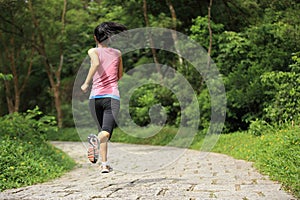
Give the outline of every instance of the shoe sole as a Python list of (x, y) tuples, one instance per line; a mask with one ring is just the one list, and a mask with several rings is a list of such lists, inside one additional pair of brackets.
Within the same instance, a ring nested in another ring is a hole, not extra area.
[(110, 167), (109, 169), (101, 169), (101, 173), (108, 173), (114, 170)]
[(97, 163), (99, 156), (99, 141), (96, 135), (92, 134), (88, 136), (88, 145), (89, 143), (88, 150), (88, 157), (89, 161), (93, 163)]

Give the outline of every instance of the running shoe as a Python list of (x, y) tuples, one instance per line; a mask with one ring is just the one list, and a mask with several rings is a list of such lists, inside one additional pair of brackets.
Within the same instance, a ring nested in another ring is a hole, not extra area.
[(88, 137), (88, 160), (89, 158), (90, 162), (95, 163), (98, 161), (99, 157), (99, 151), (100, 143), (97, 136), (93, 134), (90, 134)]
[(101, 172), (102, 173), (108, 173), (112, 171), (114, 169), (108, 165), (102, 165), (100, 166)]

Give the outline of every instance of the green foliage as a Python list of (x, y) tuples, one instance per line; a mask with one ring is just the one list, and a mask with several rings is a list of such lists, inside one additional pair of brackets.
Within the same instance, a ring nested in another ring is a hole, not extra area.
[(62, 110), (64, 114), (63, 121), (64, 127), (74, 127), (74, 120), (72, 112), (72, 105), (68, 104), (64, 104), (63, 106), (62, 104)]
[[(176, 97), (171, 90), (165, 87), (163, 83), (159, 84), (156, 80), (161, 80), (157, 74), (150, 71), (146, 71), (150, 68), (144, 68), (137, 71), (130, 75), (125, 75), (122, 79), (120, 83), (121, 103), (121, 108), (119, 116), (119, 122), (123, 125), (128, 126), (129, 122), (133, 121), (140, 126), (146, 126), (150, 124), (157, 125), (163, 124), (165, 120), (160, 120), (166, 118), (166, 123), (169, 125), (175, 125), (178, 115), (179, 106), (178, 101)], [(137, 84), (141, 84), (141, 86), (136, 88), (132, 91), (127, 92), (127, 88), (132, 88), (132, 86)], [(144, 78), (144, 73), (151, 73), (151, 78)], [(129, 102), (129, 105), (122, 105), (122, 102)], [(131, 118), (124, 114), (128, 112), (129, 111)], [(164, 81), (170, 81), (165, 79)], [(126, 112), (126, 108), (128, 111)]]
[(115, 1), (108, 0), (104, 0), (98, 5), (95, 4), (99, 9), (96, 15), (100, 15), (98, 18), (100, 23), (106, 21), (116, 21), (125, 25), (130, 28), (134, 28), (141, 27), (143, 24), (143, 20), (142, 5), (142, 1), (138, 0), (130, 0), (126, 1), (114, 0)]
[[(76, 129), (74, 128), (62, 128), (64, 129), (60, 129), (56, 132), (53, 132), (46, 135), (46, 140), (49, 141), (81, 141), (81, 139)], [(83, 140), (84, 138), (84, 141), (91, 132), (90, 131), (86, 131), (86, 137), (82, 137)]]
[(1, 148), (0, 157), (0, 192), (6, 189), (19, 187), (45, 181), (59, 176), (74, 167), (75, 162), (64, 153), (45, 141), (45, 135), (51, 134), (56, 131), (55, 122), (54, 117), (41, 115), (42, 114), (37, 107), (33, 110), (28, 110), (25, 114), (17, 113), (0, 118), (0, 137), (1, 141), (0, 144)]
[(130, 105), (130, 111), (133, 121), (139, 125), (142, 126), (146, 125), (150, 123), (149, 109), (155, 104), (157, 103), (157, 99), (156, 101), (153, 91), (153, 89), (157, 86), (149, 84), (151, 85), (145, 85), (137, 89), (134, 93), (131, 98)]
[[(167, 145), (171, 143), (169, 142), (172, 142), (172, 146), (182, 147), (186, 144), (182, 137), (181, 140), (172, 141), (178, 133), (178, 128), (169, 126), (165, 126), (161, 128), (156, 126), (149, 126), (147, 127), (139, 128), (135, 130), (136, 129), (132, 129), (132, 133), (138, 133), (140, 137), (136, 137), (132, 135), (129, 134), (133, 134), (131, 133), (127, 133), (121, 130), (122, 129), (117, 129), (115, 130), (111, 139), (112, 142), (130, 143), (135, 144), (139, 144), (160, 145)], [(159, 130), (158, 132), (156, 131)]]
[[(226, 87), (227, 107), (226, 132), (249, 128), (246, 134), (221, 135), (221, 140), (227, 138), (229, 143), (223, 145), (223, 152), (228, 152), (249, 160), (266, 163), (259, 165), (280, 177), (286, 176), (286, 186), (290, 184), (293, 191), (298, 187), (293, 178), (300, 179), (295, 173), (294, 163), (299, 164), (288, 153), (288, 150), (297, 159), (299, 133), (298, 129), (281, 132), (270, 125), (292, 120), (297, 124), (299, 123), (300, 100), (299, 76), (300, 72), (299, 47), (300, 40), (299, 29), (300, 20), (299, 16), (300, 4), (293, 0), (258, 1), (254, 0), (233, 0), (213, 3), (212, 12), (213, 49), (211, 54), (221, 73)], [(39, 52), (41, 45), (45, 45), (47, 60), (53, 68), (57, 67), (60, 61), (59, 52), (64, 51), (64, 63), (62, 71), (62, 102), (66, 125), (73, 126), (71, 108), (72, 81), (88, 49), (94, 46), (93, 33), (94, 27), (104, 21), (114, 21), (125, 24), (130, 28), (144, 27), (143, 2), (139, 0), (130, 0), (126, 1), (116, 0), (87, 1), (77, 0), (67, 2), (67, 10), (64, 30), (62, 30), (61, 18), (63, 1), (51, 0), (44, 1), (38, 0), (31, 2), (46, 44), (35, 43), (33, 39), (39, 38), (28, 7), (28, 1), (2, 0), (0, 4), (0, 41), (1, 53), (0, 58), (0, 80), (12, 80), (9, 64), (15, 64), (20, 75), (19, 84), (24, 81), (32, 47)], [(69, 139), (78, 140), (78, 134), (70, 129), (57, 133), (52, 126), (55, 122), (53, 117), (45, 116), (36, 109), (25, 114), (17, 113), (0, 118), (0, 138), (6, 141), (9, 145), (17, 147), (16, 143), (24, 145), (45, 141), (45, 137), (62, 140)], [(163, 117), (164, 112), (168, 115), (167, 125), (179, 126), (181, 116), (188, 116), (193, 119), (190, 123), (195, 124), (200, 116), (193, 116), (193, 107), (186, 106), (183, 113), (175, 94), (159, 85), (151, 84), (136, 89), (130, 100), (130, 113), (135, 122), (144, 126), (151, 122), (151, 113)], [(189, 34), (191, 38), (208, 48), (209, 35), (207, 21), (207, 1), (180, 0), (172, 2), (177, 15), (176, 28), (180, 32)], [(179, 63), (176, 56), (158, 50), (159, 62), (172, 66), (190, 82), (197, 96), (201, 115), (199, 128), (203, 131), (195, 137), (201, 139), (210, 121), (212, 99), (201, 77), (188, 62)], [(50, 97), (49, 82), (43, 66), (44, 58), (33, 53), (33, 71), (21, 96), (22, 101), (20, 110), (24, 111), (38, 104), (44, 112), (52, 113), (55, 107)], [(165, 1), (147, 1), (148, 17), (152, 26), (169, 28), (173, 26), (169, 8)], [(124, 58), (124, 69), (127, 71), (140, 65), (152, 62), (152, 55), (149, 49), (128, 53)], [(151, 143), (164, 144), (172, 139), (174, 131), (167, 128), (162, 130), (163, 134), (159, 134), (159, 139), (151, 138)], [(136, 142), (136, 138), (128, 138), (117, 130), (115, 140), (127, 142)], [(85, 102), (78, 102), (78, 109), (74, 113), (85, 111), (84, 117), (90, 115)], [(3, 83), (0, 87), (0, 105), (6, 105)], [(86, 117), (79, 126), (89, 127), (91, 123), (91, 118)], [(138, 76), (133, 77), (127, 84), (148, 80), (138, 80)], [(15, 53), (15, 63), (10, 63), (11, 53)], [(276, 140), (283, 142), (281, 146), (273, 144)], [(163, 110), (156, 110), (158, 103), (162, 106)], [(188, 95), (184, 89), (181, 96)], [(143, 129), (140, 134), (148, 135)], [(263, 156), (270, 155), (270, 159)]]
[[(295, 91), (281, 83), (281, 90), (289, 90), (279, 95), (274, 87), (270, 87), (261, 79), (272, 72), (277, 73), (278, 71), (299, 73), (298, 64), (294, 61), (294, 69), (288, 67), (291, 63), (290, 58), (292, 54), (299, 51), (300, 36), (299, 31), (300, 18), (299, 17), (300, 4), (293, 0), (281, 1), (232, 0), (213, 3), (211, 12), (213, 39), (212, 57), (223, 76), (227, 94), (227, 109), (226, 132), (247, 129), (251, 122), (257, 118), (262, 118), (267, 121), (277, 121), (295, 118), (292, 109), (298, 112), (297, 101), (291, 102), (292, 96), (298, 99), (297, 95), (298, 91), (296, 86)], [(0, 44), (1, 48), (0, 79), (3, 80), (3, 74), (11, 73), (9, 65), (16, 64), (19, 77), (18, 82), (20, 86), (25, 80), (29, 63), (32, 55), (32, 72), (27, 85), (22, 89), (20, 111), (24, 111), (37, 105), (47, 114), (54, 114), (55, 106), (52, 101), (48, 78), (43, 65), (44, 61), (49, 62), (55, 71), (60, 62), (60, 53), (64, 52), (63, 67), (61, 73), (61, 98), (65, 126), (73, 126), (71, 108), (72, 81), (83, 60), (87, 55), (87, 50), (95, 45), (93, 38), (93, 30), (95, 26), (104, 21), (114, 21), (125, 24), (129, 29), (145, 26), (142, 0), (130, 0), (126, 1), (116, 0), (86, 1), (79, 0), (67, 1), (67, 7), (64, 30), (62, 27), (61, 16), (64, 1), (60, 0), (47, 0), (47, 4), (41, 0), (32, 1), (33, 10), (39, 25), (39, 29), (35, 29), (29, 7), (29, 1), (3, 0), (0, 3), (1, 12), (0, 17)], [(207, 49), (209, 40), (209, 36), (207, 20), (207, 1), (183, 0), (171, 1), (176, 13), (176, 30), (188, 35)], [(175, 125), (179, 124), (181, 113), (175, 96), (166, 91), (165, 96), (157, 86), (150, 88), (139, 88), (145, 90), (145, 94), (137, 90), (138, 102), (135, 98), (131, 103), (131, 111), (138, 124), (148, 124), (150, 119), (148, 113), (150, 107), (157, 104), (158, 100), (152, 96), (151, 91), (157, 95), (169, 116), (168, 124)], [(188, 62), (179, 63), (177, 57), (172, 54), (157, 50), (159, 62), (173, 67), (187, 79), (194, 89), (199, 100), (202, 123), (199, 128), (204, 128), (210, 119), (210, 98), (201, 77)], [(148, 18), (151, 26), (174, 28), (174, 23), (168, 4), (164, 1), (147, 1)], [(145, 49), (134, 52), (130, 52), (123, 58), (125, 72), (142, 64), (152, 62), (152, 55), (150, 49)], [(1, 114), (7, 114), (6, 106), (7, 102), (3, 84), (0, 88)], [(47, 60), (37, 54), (45, 44)], [(298, 75), (281, 75), (284, 79), (290, 76), (294, 80)], [(39, 31), (43, 37), (44, 44), (37, 42), (40, 36)], [(10, 63), (10, 57), (15, 55), (14, 63)], [(289, 110), (283, 116), (285, 104)], [(187, 108), (186, 113), (192, 113), (192, 108)], [(14, 95), (13, 87), (8, 90)], [(31, 55), (32, 46), (35, 52)], [(91, 123), (86, 120), (85, 124)], [(289, 101), (285, 96), (289, 96)]]
[[(207, 51), (209, 44), (209, 38), (208, 21), (207, 16), (205, 17), (198, 16), (197, 18), (193, 20), (194, 24), (192, 25), (190, 29), (191, 33), (191, 39), (195, 40), (196, 41), (202, 46), (206, 48)], [(222, 24), (217, 24), (212, 21), (211, 22), (211, 28), (213, 32), (213, 38), (212, 38), (214, 42), (213, 43), (213, 54), (214, 52), (218, 47), (215, 42), (218, 39), (218, 35), (224, 31), (224, 25)]]
[[(167, 145), (179, 147), (188, 147), (188, 142), (191, 143), (191, 134), (188, 129), (182, 128), (180, 133), (178, 128), (173, 126), (165, 126), (149, 125), (151, 126), (128, 128), (130, 127), (126, 127), (126, 131), (121, 128), (125, 127), (115, 128), (110, 142), (115, 142), (137, 144), (162, 145)], [(82, 129), (68, 128), (63, 128), (58, 131), (58, 134), (52, 134), (47, 136), (47, 139), (57, 141), (84, 141), (88, 136), (92, 130), (87, 128)], [(195, 136), (197, 141), (204, 138), (202, 133)], [(180, 137), (176, 138), (176, 134), (180, 134)], [(128, 129), (131, 132), (127, 132)], [(76, 132), (79, 131), (79, 134)]]
[(287, 121), (296, 121), (300, 119), (300, 114), (299, 116), (300, 110), (300, 81), (299, 68), (300, 64), (299, 59), (296, 55), (293, 56), (294, 64), (290, 65), (292, 72), (271, 72), (263, 74), (261, 78), (265, 88), (265, 94), (270, 96), (271, 101), (265, 103), (265, 109), (264, 107), (265, 114), (265, 118), (275, 123), (281, 123)]
[(178, 113), (173, 110), (179, 109), (176, 103), (176, 97), (175, 100), (170, 90), (159, 85), (155, 84), (148, 84), (136, 89), (131, 98), (129, 110), (133, 121), (141, 126), (145, 126), (149, 124), (154, 124), (158, 125), (165, 122), (159, 119), (163, 119), (165, 115), (168, 115), (167, 124), (172, 125), (176, 124), (176, 113)]
[[(216, 24), (212, 22), (213, 36), (213, 52), (212, 57), (223, 75), (226, 89), (227, 103), (227, 110), (226, 131), (234, 131), (240, 129), (247, 129), (251, 121), (257, 118), (261, 118), (265, 113), (265, 107), (268, 105), (271, 109), (274, 99), (268, 92), (276, 93), (277, 89), (269, 87), (265, 87), (265, 83), (262, 82), (261, 76), (268, 73), (275, 74), (279, 70), (287, 72), (291, 54), (297, 49), (293, 40), (298, 29), (289, 22), (283, 22), (280, 17), (279, 19), (262, 23), (258, 23), (254, 26), (246, 27), (243, 31), (237, 32), (225, 30), (221, 24)], [(199, 17), (194, 20), (194, 24), (191, 28), (191, 37), (206, 47), (208, 43), (208, 36), (207, 19), (203, 17)], [(282, 95), (296, 95), (298, 90), (292, 91), (282, 85), (281, 91)], [(292, 105), (297, 106), (294, 102), (286, 106), (292, 109)], [(272, 113), (280, 118), (280, 112)], [(284, 110), (284, 104), (289, 103), (285, 101), (281, 106)], [(297, 76), (292, 79), (297, 84), (296, 80)], [(289, 31), (293, 31), (292, 35)], [(298, 112), (296, 108), (295, 112)]]
[(73, 160), (64, 153), (50, 144), (43, 142), (37, 143), (33, 143), (29, 141), (25, 141), (18, 138), (12, 138), (7, 136), (1, 139), (0, 166), (1, 173), (0, 176), (0, 191), (7, 189), (20, 187), (30, 185), (37, 183), (42, 182), (58, 177), (67, 171), (73, 168), (75, 164)]
[(255, 136), (246, 132), (238, 132), (230, 134), (221, 135), (216, 145), (213, 150), (215, 152), (227, 154), (238, 159), (242, 159), (254, 162), (254, 166), (258, 168), (260, 172), (269, 176), (273, 180), (279, 181), (287, 191), (292, 192), (298, 199), (300, 195), (299, 179), (300, 173), (299, 169), (300, 163), (300, 159), (299, 155), (300, 149), (300, 127), (291, 127), (289, 123), (284, 125), (277, 128), (266, 129), (261, 136)]
[(296, 52), (298, 53), (294, 53), (292, 56), (292, 60), (294, 63), (289, 65), (291, 69), (292, 72), (300, 73), (300, 52)]
[(0, 80), (5, 80), (3, 81), (12, 80), (13, 76), (10, 74), (6, 74), (0, 73)]
[(37, 106), (34, 110), (28, 110), (27, 113), (14, 113), (10, 115), (7, 115), (1, 118), (0, 119), (0, 138), (8, 137), (13, 138), (17, 138), (21, 140), (28, 141), (34, 143), (45, 142), (45, 135), (53, 132), (57, 131), (57, 127), (53, 126), (56, 125), (55, 117), (51, 116), (47, 116), (42, 114), (42, 113)]
[(263, 120), (259, 120), (257, 119), (253, 121), (252, 120), (249, 127), (248, 132), (256, 136), (260, 136), (267, 132), (269, 132), (273, 130), (274, 128), (270, 124)]
[(296, 197), (300, 197), (300, 186), (299, 184), (300, 172), (299, 168), (300, 164), (300, 158), (299, 154), (300, 150), (300, 132), (299, 127), (292, 128), (291, 128), (277, 130), (277, 133), (272, 133), (261, 138), (260, 146), (264, 146), (265, 148), (258, 149), (257, 153), (260, 158), (256, 161), (255, 166), (271, 177), (273, 179), (277, 180), (282, 183), (285, 189), (295, 194)]

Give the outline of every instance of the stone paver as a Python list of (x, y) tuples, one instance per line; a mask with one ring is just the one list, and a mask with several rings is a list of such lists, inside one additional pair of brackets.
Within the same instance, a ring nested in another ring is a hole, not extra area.
[[(141, 152), (145, 152), (150, 151), (154, 152), (161, 147), (121, 144), (111, 144), (109, 155), (114, 171), (107, 174), (101, 174), (97, 165), (90, 164), (86, 157), (86, 144), (73, 142), (53, 142), (53, 144), (62, 149), (75, 159), (78, 165), (75, 169), (67, 173), (60, 178), (44, 183), (16, 189), (6, 190), (0, 194), (0, 200), (9, 200), (13, 199), (20, 200), (65, 200), (98, 200), (102, 199), (125, 200), (144, 200), (166, 199), (171, 200), (208, 200), (212, 199), (231, 200), (253, 200), (257, 199), (276, 200), (291, 200), (296, 198), (282, 190), (280, 184), (269, 180), (268, 177), (264, 176), (259, 173), (252, 167), (252, 163), (234, 159), (226, 155), (189, 150), (184, 151), (180, 150), (177, 153), (184, 152), (177, 160), (168, 166), (155, 168), (166, 157), (166, 153), (155, 153), (155, 156), (150, 156), (148, 162), (138, 163), (139, 159), (132, 153), (136, 150), (136, 155), (141, 155)], [(164, 150), (176, 153), (176, 148), (165, 147)], [(120, 148), (125, 154), (120, 153)]]

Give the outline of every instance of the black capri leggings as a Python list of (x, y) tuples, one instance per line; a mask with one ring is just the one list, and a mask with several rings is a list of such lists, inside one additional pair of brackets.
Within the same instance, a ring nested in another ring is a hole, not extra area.
[(111, 138), (113, 131), (114, 128), (116, 124), (116, 119), (119, 112), (120, 106), (120, 101), (116, 99), (111, 98), (107, 97), (109, 98), (102, 98), (90, 99), (89, 104), (90, 109), (92, 116), (94, 119), (97, 125), (98, 129), (99, 132), (104, 131), (106, 131), (110, 133), (110, 135), (109, 139)]

